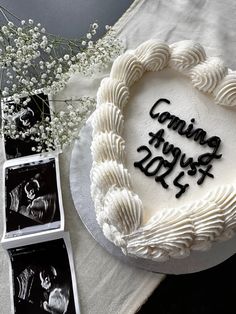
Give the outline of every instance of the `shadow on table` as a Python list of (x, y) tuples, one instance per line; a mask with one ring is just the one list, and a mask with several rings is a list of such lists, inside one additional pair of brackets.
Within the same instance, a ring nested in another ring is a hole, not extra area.
[(235, 255), (223, 263), (211, 269), (197, 273), (188, 275), (168, 275), (166, 278), (154, 292), (152, 295), (137, 313), (140, 314), (181, 314), (210, 314), (235, 313), (236, 309), (235, 303), (236, 255)]

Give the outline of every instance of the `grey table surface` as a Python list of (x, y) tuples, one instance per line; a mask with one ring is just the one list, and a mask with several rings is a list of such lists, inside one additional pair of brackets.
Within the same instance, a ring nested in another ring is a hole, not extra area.
[(75, 0), (39, 0), (35, 1), (29, 0), (22, 0), (18, 1), (14, 0), (1, 0), (0, 5), (6, 8), (21, 19), (32, 19), (42, 24), (46, 28), (48, 32), (65, 37), (72, 38), (78, 38), (86, 33), (91, 23), (97, 21), (100, 26), (99, 35), (104, 34), (104, 25), (113, 25), (127, 9), (133, 1), (133, 0)]

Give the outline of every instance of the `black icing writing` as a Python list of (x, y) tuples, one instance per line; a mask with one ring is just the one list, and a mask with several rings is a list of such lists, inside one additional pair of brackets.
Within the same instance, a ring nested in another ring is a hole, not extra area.
[(211, 178), (214, 178), (214, 175), (208, 171), (212, 170), (211, 169), (212, 167), (211, 163), (210, 166), (209, 164), (205, 170), (201, 169), (199, 169), (199, 171), (202, 175), (197, 182), (198, 185), (201, 185), (204, 181), (206, 177), (207, 176)]
[(184, 185), (179, 182), (179, 181), (184, 175), (184, 171), (180, 172), (178, 176), (174, 179), (173, 184), (181, 190), (175, 195), (177, 199), (178, 198), (186, 191), (186, 190), (189, 186), (189, 184), (184, 184)]
[(172, 154), (174, 158), (173, 159), (170, 163), (170, 166), (174, 168), (174, 166), (177, 164), (178, 160), (181, 167), (181, 168), (185, 168), (189, 167), (188, 173), (191, 177), (197, 173), (197, 167), (206, 165), (206, 160), (201, 157), (204, 157), (209, 154), (203, 154), (198, 157), (198, 161), (195, 162), (192, 157), (188, 158), (184, 152), (182, 155), (182, 152), (180, 148), (175, 146), (164, 139), (164, 133), (165, 133), (164, 129), (161, 129), (155, 133), (150, 132), (149, 135), (152, 138), (149, 140), (149, 144), (153, 145), (155, 148), (159, 148), (162, 143), (162, 153), (165, 155)]
[[(146, 155), (139, 161), (134, 163), (134, 166), (140, 169), (146, 176), (150, 177), (155, 176), (155, 181), (160, 183), (166, 190), (169, 186), (167, 183), (165, 178), (172, 172), (180, 156), (181, 155), (173, 153), (176, 150), (172, 150), (173, 159), (170, 161), (165, 160), (162, 156), (157, 156), (153, 157), (151, 150), (147, 146), (143, 145), (136, 150), (139, 152), (146, 152)], [(179, 182), (180, 178), (184, 175), (184, 170), (174, 179), (173, 184), (181, 190), (176, 194), (176, 198), (179, 198), (186, 190), (189, 186), (189, 184), (180, 184)], [(214, 177), (209, 171), (213, 165), (209, 165), (205, 170), (200, 168), (198, 170), (201, 176), (197, 182), (199, 185), (203, 183), (207, 175), (212, 178)], [(195, 166), (193, 175), (197, 173), (197, 168)]]
[(214, 150), (210, 153), (208, 153), (201, 155), (201, 158), (198, 163), (207, 165), (213, 159), (219, 159), (223, 155), (216, 155), (221, 143), (221, 139), (217, 136), (214, 136), (207, 138), (207, 133), (204, 129), (198, 128), (194, 129), (195, 118), (191, 119), (191, 123), (187, 126), (187, 122), (174, 115), (168, 112), (168, 111), (160, 113), (161, 112), (155, 112), (157, 106), (162, 102), (170, 104), (169, 100), (161, 98), (153, 105), (149, 113), (153, 119), (157, 119), (159, 123), (163, 124), (163, 123), (167, 122), (167, 128), (177, 131), (178, 135), (185, 136), (188, 138), (192, 138), (195, 142), (197, 142), (201, 145), (207, 145)]
[(188, 158), (187, 158), (185, 153), (183, 153), (180, 159), (180, 166), (183, 168), (190, 166), (193, 162), (193, 158), (192, 157)]
[(151, 138), (151, 140), (149, 140), (149, 144), (154, 144), (154, 147), (157, 148), (159, 147), (162, 142), (163, 142), (162, 153), (165, 155), (172, 154), (173, 158), (173, 159), (170, 163), (172, 167), (174, 167), (178, 160), (181, 154), (181, 152), (180, 148), (176, 147), (168, 142), (166, 142), (163, 136), (164, 134), (164, 129), (162, 129), (155, 133), (155, 134), (151, 132), (149, 134)]
[(198, 168), (199, 164), (200, 163), (196, 162), (193, 161), (190, 165), (190, 170), (187, 171), (188, 175), (192, 176), (196, 175), (197, 171), (197, 166)]
[[(144, 158), (139, 161), (134, 163), (134, 166), (138, 168), (147, 176), (155, 176), (155, 178), (156, 182), (160, 182), (163, 187), (163, 188), (167, 189), (168, 185), (165, 180), (165, 176), (167, 176), (172, 170), (171, 166), (170, 168), (170, 163), (163, 158), (163, 157), (159, 156), (152, 158), (152, 153), (148, 147), (146, 146), (141, 146), (136, 150), (139, 152), (145, 151), (147, 153), (144, 157)], [(160, 173), (164, 168), (164, 172), (161, 175)], [(145, 166), (145, 162), (149, 160), (150, 158), (150, 160)], [(166, 167), (167, 169), (166, 171), (165, 169)]]
[(165, 133), (165, 129), (161, 129), (156, 132), (157, 133), (149, 132), (150, 139), (148, 143), (156, 149), (160, 149), (163, 155), (168, 156), (168, 160), (161, 156), (152, 156), (151, 150), (145, 145), (141, 146), (136, 150), (139, 152), (146, 152), (146, 155), (139, 161), (134, 163), (134, 166), (140, 169), (148, 177), (155, 176), (155, 181), (161, 183), (162, 187), (166, 189), (170, 186), (166, 181), (168, 176), (179, 162), (180, 167), (185, 170), (180, 172), (173, 181), (173, 183), (179, 190), (175, 197), (178, 198), (186, 191), (189, 186), (189, 184), (181, 182), (186, 172), (189, 176), (194, 176), (198, 173), (199, 177), (196, 184), (200, 185), (204, 182), (206, 178), (214, 178), (214, 175), (210, 171), (212, 168), (211, 161), (214, 159), (219, 159), (223, 156), (217, 153), (220, 147), (221, 139), (217, 136), (207, 137), (207, 132), (200, 128), (194, 128), (195, 119), (192, 118), (190, 124), (176, 116), (171, 114), (167, 111), (161, 113), (156, 111), (156, 108), (160, 102), (170, 104), (169, 100), (161, 98), (153, 105), (149, 113), (152, 118), (157, 120), (159, 123), (163, 124), (167, 122), (166, 127), (175, 131), (180, 135), (193, 140), (201, 145), (205, 145), (212, 149), (212, 151), (202, 154), (195, 160), (191, 157), (187, 157), (185, 153), (182, 153), (181, 149), (173, 144), (166, 141), (164, 137)]

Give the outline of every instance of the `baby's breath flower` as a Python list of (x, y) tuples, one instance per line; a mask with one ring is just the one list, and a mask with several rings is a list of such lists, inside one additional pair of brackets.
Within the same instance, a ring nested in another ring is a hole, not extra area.
[(86, 37), (89, 39), (93, 38), (92, 37), (91, 33), (87, 33)]
[(68, 58), (70, 58), (68, 54), (67, 54), (65, 55), (64, 56), (64, 60), (66, 60), (66, 61), (70, 59)]
[[(79, 72), (86, 75), (90, 75), (106, 66), (112, 58), (119, 54), (122, 48), (121, 44), (115, 37), (115, 36), (108, 26), (109, 31), (104, 37), (96, 42), (93, 41), (93, 36), (97, 33), (98, 23), (93, 23), (85, 37), (79, 40), (68, 40), (47, 34), (45, 28), (39, 23), (35, 23), (33, 19), (29, 19), (27, 23), (24, 19), (16, 25), (10, 21), (0, 29), (0, 66), (4, 74), (0, 96), (6, 97), (11, 96), (15, 106), (4, 107), (4, 116), (7, 122), (4, 122), (4, 134), (13, 138), (30, 139), (34, 141), (33, 151), (38, 152), (53, 149), (57, 146), (64, 148), (76, 137), (80, 128), (91, 112), (94, 108), (95, 101), (89, 98), (85, 99), (65, 101), (66, 106), (61, 112), (55, 113), (51, 118), (42, 116), (42, 120), (38, 122), (31, 128), (24, 130), (19, 130), (16, 126), (14, 118), (16, 111), (16, 106), (22, 109), (27, 108), (31, 95), (35, 94), (35, 90), (41, 90), (45, 93), (55, 94), (65, 87), (72, 73)], [(23, 95), (26, 99), (22, 100)]]
[(51, 51), (51, 48), (49, 47), (47, 47), (45, 51), (48, 53), (52, 52)]
[(88, 47), (91, 48), (93, 47), (93, 41), (89, 41), (88, 43)]
[(3, 90), (2, 93), (3, 97), (7, 97), (9, 95), (7, 91)]
[(4, 27), (3, 25), (1, 29), (4, 34), (6, 34), (8, 31), (8, 29), (6, 25), (4, 25)]
[(92, 28), (96, 30), (98, 28), (98, 24), (97, 23), (93, 23), (92, 26)]

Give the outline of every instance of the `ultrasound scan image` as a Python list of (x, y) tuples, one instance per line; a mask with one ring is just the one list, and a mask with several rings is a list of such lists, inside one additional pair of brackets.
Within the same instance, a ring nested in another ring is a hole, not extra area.
[(14, 306), (16, 314), (44, 314), (48, 313), (61, 314), (76, 314), (71, 272), (67, 250), (64, 239), (55, 240), (21, 247), (8, 250), (11, 260), (13, 272)]
[[(42, 93), (30, 96), (30, 102), (25, 106), (23, 106), (23, 102), (27, 99), (25, 98), (21, 98), (21, 103), (16, 105), (13, 101), (5, 102), (3, 106), (8, 106), (12, 108), (13, 112), (11, 115), (12, 117), (12, 121), (13, 122), (19, 135), (21, 131), (27, 131), (37, 123), (41, 121), (46, 117), (50, 117), (50, 108), (49, 103), (48, 96)], [(32, 140), (30, 132), (28, 136), (24, 136), (24, 138), (13, 138), (7, 135), (5, 135), (4, 139), (6, 158), (7, 159), (22, 157), (35, 154), (32, 148), (38, 145), (34, 140)]]
[(10, 166), (6, 168), (5, 175), (5, 187), (6, 209), (6, 229), (7, 233), (15, 231), (24, 232), (24, 229), (34, 226), (38, 226), (38, 229), (47, 223), (49, 229), (51, 223), (60, 222), (60, 212), (58, 196), (55, 161), (54, 157), (49, 159), (29, 163), (22, 165)]

